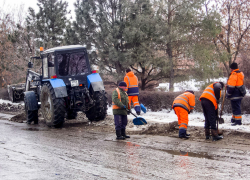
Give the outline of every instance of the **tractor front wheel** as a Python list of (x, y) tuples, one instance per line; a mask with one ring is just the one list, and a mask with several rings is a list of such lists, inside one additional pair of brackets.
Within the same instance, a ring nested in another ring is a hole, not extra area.
[[(37, 105), (37, 101), (33, 102), (35, 101), (31, 101), (33, 100), (31, 99), (30, 98), (36, 99), (34, 92), (29, 92), (30, 96), (26, 97), (26, 96), (24, 97), (25, 109), (27, 124), (31, 124), (34, 120), (34, 124), (38, 124), (38, 110), (29, 110), (28, 104), (31, 104), (32, 102), (36, 104), (33, 105), (35, 106)], [(33, 97), (31, 96), (32, 94), (33, 96)]]

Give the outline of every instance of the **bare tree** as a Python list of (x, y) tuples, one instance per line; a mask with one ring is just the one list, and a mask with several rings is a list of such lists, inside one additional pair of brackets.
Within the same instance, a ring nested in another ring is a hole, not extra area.
[(250, 18), (250, 0), (214, 0), (216, 6), (221, 15), (222, 19), (222, 29), (221, 33), (217, 35), (217, 37), (213, 39), (214, 45), (216, 46), (217, 52), (221, 55), (223, 63), (229, 75), (230, 71), (229, 67), (231, 63), (236, 61), (237, 58), (241, 51), (247, 50), (249, 42)]

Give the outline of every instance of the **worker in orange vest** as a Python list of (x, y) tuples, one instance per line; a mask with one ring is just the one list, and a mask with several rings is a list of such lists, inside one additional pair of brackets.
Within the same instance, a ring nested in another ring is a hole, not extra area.
[(128, 115), (130, 111), (130, 107), (127, 94), (125, 90), (127, 86), (125, 82), (121, 81), (123, 82), (120, 82), (117, 88), (113, 91), (112, 96), (112, 105), (113, 113), (114, 117), (117, 140), (123, 140), (126, 138), (130, 138), (130, 136), (127, 136), (125, 130), (126, 132), (127, 120), (127, 113)]
[(138, 116), (139, 115), (140, 115), (141, 108), (139, 102), (138, 97), (139, 93), (138, 80), (137, 76), (135, 76), (133, 72), (129, 69), (127, 69), (126, 72), (126, 74), (124, 78), (124, 82), (126, 82), (127, 86), (126, 91), (128, 95), (130, 105), (131, 105), (131, 101), (133, 102), (134, 108)]
[(244, 74), (238, 68), (238, 64), (234, 62), (230, 65), (231, 73), (228, 80), (227, 85), (227, 95), (226, 97), (231, 100), (231, 105), (233, 113), (231, 121), (233, 123), (232, 126), (241, 125), (243, 125), (242, 124), (241, 103), (242, 99), (245, 94), (242, 94), (240, 88), (245, 87), (243, 86), (244, 82)]
[(223, 137), (218, 135), (218, 131), (216, 125), (216, 120), (218, 120), (218, 106), (221, 95), (221, 90), (223, 89), (224, 85), (224, 83), (222, 82), (215, 82), (206, 87), (199, 99), (200, 99), (203, 110), (203, 111), (205, 118), (205, 133), (206, 139), (210, 139), (210, 128), (212, 133), (213, 139), (213, 141), (216, 141), (222, 139)]
[(193, 111), (195, 104), (195, 97), (194, 92), (190, 90), (186, 90), (184, 93), (178, 96), (177, 96), (173, 102), (172, 107), (174, 110), (178, 118), (179, 130), (179, 138), (189, 139), (190, 134), (187, 134), (188, 118), (188, 114)]

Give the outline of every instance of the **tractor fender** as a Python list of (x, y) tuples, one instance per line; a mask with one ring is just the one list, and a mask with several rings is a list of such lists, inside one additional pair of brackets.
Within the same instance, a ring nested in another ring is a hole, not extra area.
[(104, 85), (102, 79), (99, 74), (100, 73), (93, 73), (95, 74), (91, 74), (87, 76), (88, 88), (89, 89), (91, 85), (93, 89), (95, 91), (100, 91), (105, 90), (104, 87)]
[(68, 97), (66, 96), (68, 96), (66, 86), (63, 80), (61, 79), (57, 79), (58, 78), (54, 79), (48, 79), (42, 80), (43, 84), (45, 82), (50, 82), (50, 83), (54, 90), (56, 98)]
[(39, 110), (38, 109), (38, 103), (35, 92), (33, 91), (28, 91), (24, 92), (24, 101), (26, 105), (27, 103), (27, 107), (29, 111)]

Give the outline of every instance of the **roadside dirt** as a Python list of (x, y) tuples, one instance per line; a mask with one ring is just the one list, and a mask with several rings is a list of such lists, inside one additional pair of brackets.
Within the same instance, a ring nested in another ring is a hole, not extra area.
[[(87, 119), (84, 113), (78, 113), (77, 119), (73, 120), (66, 120), (64, 124), (63, 128), (77, 128), (78, 130), (104, 132), (110, 132), (115, 134), (115, 129), (113, 116), (107, 115), (106, 119), (102, 121), (95, 122), (95, 121), (91, 122)], [(132, 121), (129, 119), (127, 127), (127, 134), (131, 135), (136, 134), (155, 135), (175, 137), (178, 138), (178, 122), (168, 123), (170, 124), (154, 123), (150, 122), (146, 125), (142, 126), (137, 126), (133, 125)], [(222, 141), (214, 142), (213, 143), (229, 144), (233, 143), (234, 144), (241, 144), (250, 145), (250, 133), (233, 130), (224, 130), (223, 133), (224, 138)], [(0, 104), (0, 112), (3, 113), (17, 115), (10, 119), (10, 121), (21, 123), (26, 123), (26, 118), (23, 106), (19, 105), (17, 106), (13, 105), (9, 105), (5, 103), (6, 104)], [(205, 140), (204, 129), (200, 127), (189, 126), (187, 131), (191, 134), (190, 139), (185, 141), (194, 141), (211, 143), (213, 140)], [(46, 125), (44, 120), (40, 111), (39, 112), (39, 123)]]
[[(250, 133), (237, 131), (233, 130), (224, 130), (223, 133), (224, 139), (219, 141), (215, 142), (211, 140), (205, 140), (204, 128), (200, 127), (188, 126), (188, 132), (192, 136), (187, 140), (182, 139), (187, 143), (190, 141), (200, 142), (207, 143), (216, 143), (219, 147), (224, 148), (224, 146), (230, 145), (236, 149), (247, 149), (250, 144)], [(115, 138), (115, 129), (113, 116), (108, 115), (105, 120), (96, 122), (90, 122), (83, 113), (78, 113), (77, 119), (73, 120), (66, 120), (62, 129), (67, 128), (74, 128), (74, 131), (84, 131), (93, 133), (98, 132), (106, 132), (113, 133)], [(170, 124), (154, 123), (150, 122), (146, 125), (142, 126), (134, 126), (130, 119), (127, 126), (127, 134), (131, 136), (136, 135), (147, 135), (166, 136), (173, 137), (178, 139), (178, 122), (168, 123)], [(18, 111), (22, 113), (20, 113), (9, 120), (20, 123), (26, 123), (24, 111)], [(39, 111), (39, 124), (46, 127), (45, 122)], [(9, 113), (9, 111), (3, 113)], [(30, 125), (32, 127), (36, 125)]]
[[(233, 130), (224, 130), (223, 135), (224, 139), (220, 141), (214, 142), (210, 139), (211, 140), (205, 140), (204, 129), (199, 127), (188, 126), (188, 133), (192, 134), (189, 139), (184, 141), (193, 141), (200, 142), (213, 143), (220, 144), (220, 146), (231, 144), (236, 147), (244, 147), (250, 145), (250, 133)], [(107, 132), (114, 133), (115, 137), (115, 129), (113, 116), (108, 115), (104, 121), (94, 122), (90, 122), (83, 113), (78, 113), (77, 119), (73, 120), (66, 120), (63, 128), (75, 128), (80, 131), (99, 132)], [(134, 126), (130, 119), (127, 126), (127, 135), (142, 134), (149, 135), (166, 136), (178, 138), (178, 126), (177, 122), (169, 123), (170, 124), (154, 123), (150, 122), (144, 126)], [(20, 104), (16, 105), (8, 103), (2, 103), (0, 106), (0, 111), (1, 113), (17, 115), (10, 119), (10, 121), (21, 123), (26, 123), (26, 116), (24, 112), (24, 106)], [(8, 94), (6, 89), (2, 89), (0, 92), (0, 99), (8, 100)], [(39, 112), (39, 123), (46, 126), (45, 122), (40, 111)]]

